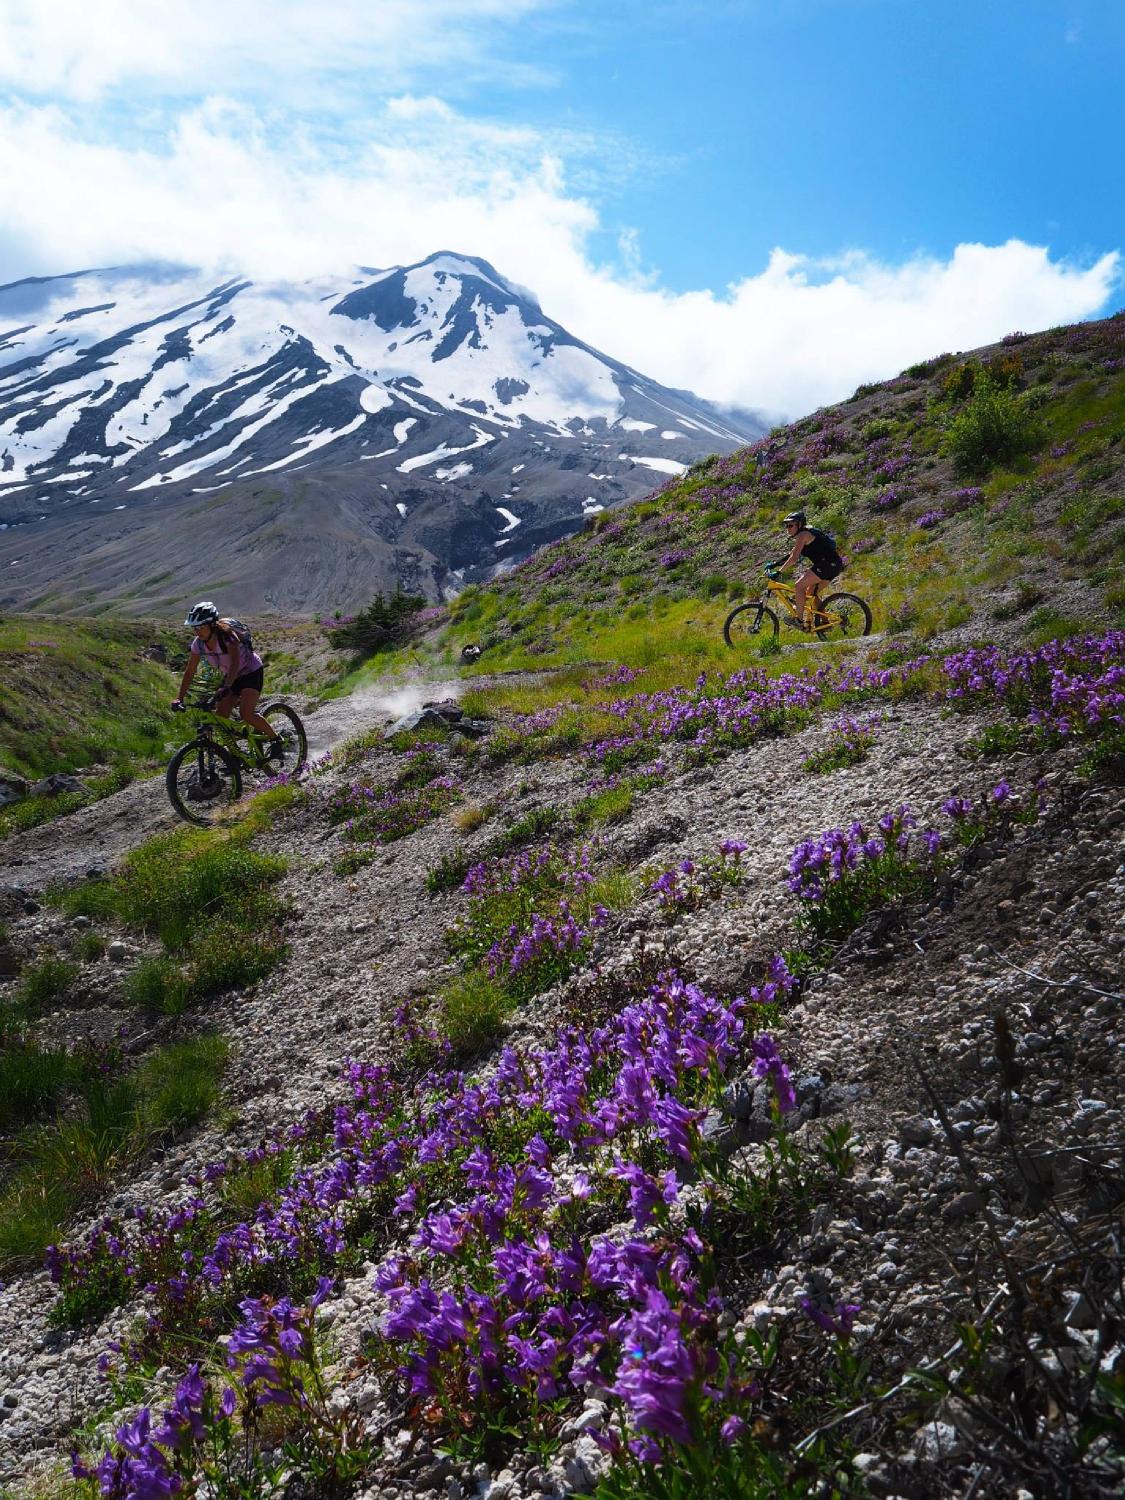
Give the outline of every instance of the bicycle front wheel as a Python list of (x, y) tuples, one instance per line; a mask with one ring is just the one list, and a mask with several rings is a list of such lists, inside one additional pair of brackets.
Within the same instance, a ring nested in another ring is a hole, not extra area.
[(258, 712), (269, 722), (276, 740), (280, 742), (280, 754), (270, 754), (270, 764), (279, 773), (293, 774), (300, 771), (306, 765), (308, 757), (308, 745), (306, 731), (297, 713), (286, 703), (279, 701), (267, 705)]
[(236, 802), (242, 794), (240, 763), (227, 750), (209, 741), (199, 740), (182, 746), (172, 757), (166, 772), (166, 788), (174, 810), (181, 818), (205, 827), (215, 821), (221, 811)]
[(723, 625), (723, 636), (728, 647), (737, 648), (748, 645), (755, 639), (779, 635), (779, 625), (777, 615), (765, 605), (756, 601), (738, 606), (728, 616)]
[(816, 632), (822, 636), (868, 636), (872, 627), (872, 617), (868, 605), (857, 596), (847, 593), (837, 593), (829, 596), (820, 603), (820, 610), (830, 617), (828, 624)]

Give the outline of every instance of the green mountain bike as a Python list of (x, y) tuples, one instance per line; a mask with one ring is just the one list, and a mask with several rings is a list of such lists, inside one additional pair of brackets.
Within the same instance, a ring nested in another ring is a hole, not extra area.
[(206, 827), (243, 794), (243, 773), (271, 776), (300, 774), (308, 759), (307, 732), (292, 706), (277, 700), (257, 709), (276, 731), (272, 742), (250, 726), (232, 718), (224, 718), (213, 712), (214, 698), (209, 694), (183, 706), (196, 720), (195, 737), (175, 751), (166, 770), (166, 789), (174, 810), (183, 819)]

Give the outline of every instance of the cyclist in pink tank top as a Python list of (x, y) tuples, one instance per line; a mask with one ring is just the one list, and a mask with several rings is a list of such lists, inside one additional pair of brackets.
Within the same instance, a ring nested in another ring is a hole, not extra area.
[(173, 702), (173, 708), (180, 708), (202, 659), (224, 676), (224, 686), (213, 710), (221, 717), (229, 717), (237, 705), (242, 722), (252, 726), (271, 741), (270, 750), (281, 745), (275, 738), (273, 726), (256, 711), (264, 680), (264, 663), (251, 646), (243, 641), (229, 623), (220, 618), (216, 606), (210, 601), (202, 601), (191, 609), (184, 623), (195, 631), (178, 696)]

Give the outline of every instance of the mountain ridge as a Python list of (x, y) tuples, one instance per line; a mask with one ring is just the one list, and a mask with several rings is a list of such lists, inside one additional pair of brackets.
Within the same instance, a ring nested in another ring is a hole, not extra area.
[[(646, 492), (654, 476), (681, 473), (701, 457), (736, 446), (764, 429), (754, 414), (728, 413), (687, 393), (674, 391), (577, 339), (487, 261), (442, 250), (415, 264), (286, 284), (158, 266), (27, 279), (0, 290), (0, 446), (0, 524), (10, 532), (33, 524), (51, 545), (51, 568), (33, 568), (5, 536), (6, 563), (22, 570), (0, 600), (10, 605), (76, 610), (101, 597), (130, 612), (168, 606), (168, 595), (145, 595), (137, 606), (117, 580), (153, 576), (165, 534), (185, 536), (207, 516), (195, 497), (226, 490), (234, 502), (227, 539), (250, 574), (251, 604), (300, 611), (359, 603), (377, 587), (409, 585), (435, 599), (524, 557), (547, 537), (578, 528), (586, 516)], [(340, 474), (369, 502), (363, 524), (348, 523), (352, 567), (345, 567), (312, 524), (301, 540), (303, 583), (267, 602), (265, 581), (284, 575), (286, 558), (257, 556), (237, 524), (237, 509), (277, 485), (279, 503), (295, 493), (324, 517), (326, 534), (342, 523), (333, 498)], [(142, 512), (130, 550), (104, 512)], [(78, 515), (96, 518), (81, 552), (67, 534)], [(419, 532), (460, 539), (455, 547), (433, 553)], [(457, 510), (469, 506), (473, 526), (458, 526)], [(100, 556), (93, 570), (87, 562), (91, 537)]]

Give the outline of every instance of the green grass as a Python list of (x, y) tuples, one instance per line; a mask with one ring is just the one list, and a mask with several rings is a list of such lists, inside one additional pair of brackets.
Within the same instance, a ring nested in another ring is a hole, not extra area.
[(11, 1269), (39, 1262), (47, 1246), (58, 1238), (69, 1220), (108, 1186), (116, 1175), (167, 1139), (198, 1123), (214, 1107), (227, 1054), (226, 1042), (215, 1036), (202, 1036), (161, 1048), (128, 1072), (112, 1066), (90, 1069), (78, 1083), (75, 1104), (50, 1122), (26, 1127), (7, 1147), (7, 1172), (0, 1188), (0, 1267)]
[(479, 968), (471, 968), (447, 985), (440, 998), (440, 1029), (457, 1057), (467, 1057), (482, 1052), (496, 1040), (512, 1007), (512, 1000), (504, 987)]
[(14, 616), (0, 620), (0, 763), (31, 780), (55, 771), (71, 771), (98, 763), (124, 767), (150, 765), (161, 758), (172, 719), (168, 706), (177, 679), (169, 668), (144, 658), (143, 651), (152, 644), (163, 645), (173, 660), (183, 649), (182, 633), (128, 621), (38, 619)]
[(635, 799), (635, 791), (633, 786), (627, 782), (592, 795), (580, 801), (573, 810), (574, 826), (582, 832), (601, 826), (609, 826), (625, 821), (632, 815)]
[(54, 954), (47, 954), (24, 966), (14, 989), (13, 1000), (16, 1005), (32, 1013), (47, 1009), (65, 998), (77, 977), (79, 970), (77, 965)]
[(286, 860), (250, 849), (249, 840), (300, 794), (285, 786), (257, 797), (245, 822), (220, 829), (181, 828), (155, 837), (129, 855), (116, 875), (49, 893), (49, 898), (69, 914), (118, 922), (160, 940), (164, 952), (143, 958), (124, 979), (125, 998), (142, 1009), (175, 1016), (210, 996), (259, 981), (281, 961), (288, 949), (281, 925), (285, 910), (273, 888), (286, 870)]

